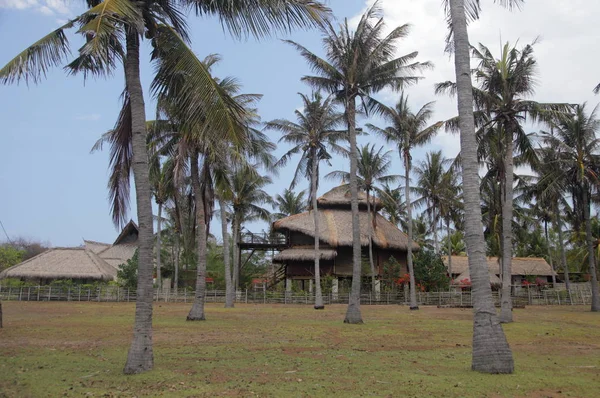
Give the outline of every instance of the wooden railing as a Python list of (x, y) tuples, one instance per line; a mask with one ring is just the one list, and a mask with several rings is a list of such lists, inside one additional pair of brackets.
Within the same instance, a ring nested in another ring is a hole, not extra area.
[(279, 233), (243, 233), (241, 237), (240, 243), (251, 244), (261, 244), (284, 245), (287, 243), (287, 239), (286, 235)]

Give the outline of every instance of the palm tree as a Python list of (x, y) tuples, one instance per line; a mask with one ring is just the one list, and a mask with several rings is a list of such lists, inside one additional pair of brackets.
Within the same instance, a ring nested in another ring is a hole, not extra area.
[[(369, 259), (372, 283), (372, 291), (376, 293), (377, 289), (376, 273), (374, 264), (372, 244), (373, 234), (373, 229), (376, 228), (376, 220), (375, 216), (376, 206), (372, 201), (373, 194), (379, 191), (378, 184), (388, 184), (396, 181), (400, 177), (395, 175), (387, 175), (391, 166), (390, 151), (383, 152), (384, 148), (383, 146), (376, 150), (374, 144), (370, 146), (368, 144), (359, 148), (357, 173), (358, 187), (366, 192), (367, 206), (367, 212), (369, 219), (368, 235), (369, 247)], [(350, 176), (348, 172), (342, 171), (333, 171), (325, 177), (340, 179), (344, 182), (349, 180)], [(349, 155), (348, 151), (344, 152)]]
[(266, 128), (279, 131), (284, 134), (279, 141), (294, 145), (291, 150), (285, 153), (279, 161), (277, 165), (284, 166), (294, 154), (302, 153), (290, 186), (291, 190), (296, 184), (300, 173), (309, 179), (311, 187), (309, 197), (313, 213), (315, 228), (314, 246), (315, 292), (315, 309), (324, 309), (321, 287), (319, 242), (320, 238), (318, 209), (317, 204), (317, 193), (319, 181), (319, 165), (322, 160), (328, 162), (331, 158), (330, 150), (337, 148), (337, 142), (342, 139), (345, 133), (336, 129), (343, 120), (343, 115), (336, 111), (332, 95), (323, 101), (321, 95), (318, 91), (310, 97), (300, 93), (304, 107), (303, 113), (296, 109), (297, 123), (286, 120), (275, 120), (267, 123)]
[(417, 185), (413, 189), (416, 194), (420, 196), (413, 204), (419, 207), (425, 206), (425, 211), (431, 221), (434, 243), (434, 252), (438, 255), (439, 249), (437, 225), (441, 220), (441, 209), (445, 187), (443, 185), (446, 172), (444, 168), (452, 161), (443, 157), (442, 151), (427, 152), (425, 160), (421, 161), (414, 169), (417, 179)]
[[(536, 203), (536, 207), (543, 216), (544, 224), (548, 221), (552, 222), (558, 234), (558, 243), (560, 251), (560, 260), (563, 271), (564, 279), (567, 291), (570, 292), (570, 286), (569, 269), (567, 265), (563, 234), (563, 214), (571, 207), (565, 198), (565, 185), (556, 183), (555, 176), (560, 173), (560, 166), (558, 153), (560, 152), (560, 148), (545, 140), (543, 136), (555, 136), (552, 129), (549, 131), (538, 137), (543, 141), (546, 141), (544, 146), (538, 149), (538, 155), (539, 161), (534, 169), (538, 175), (537, 180), (530, 188), (528, 192), (525, 196), (525, 200), (530, 200), (535, 198)], [(545, 224), (546, 235), (547, 235), (547, 228)]]
[(588, 254), (589, 268), (592, 285), (592, 300), (591, 311), (595, 312), (600, 311), (600, 299), (598, 295), (598, 283), (590, 217), (590, 208), (592, 193), (599, 188), (600, 156), (598, 152), (600, 148), (600, 140), (596, 136), (600, 129), (600, 121), (597, 117), (598, 106), (593, 109), (591, 113), (587, 114), (585, 103), (576, 107), (574, 113), (555, 116), (549, 123), (554, 134), (541, 133), (542, 140), (552, 148), (557, 148), (556, 156), (558, 163), (549, 180), (562, 187), (562, 192), (570, 191), (574, 206), (574, 213), (581, 214), (585, 227)]
[[(514, 363), (511, 351), (501, 326), (497, 319), (492, 297), (486, 258), (481, 213), (478, 175), (479, 167), (477, 156), (477, 144), (473, 114), (473, 90), (471, 81), (470, 50), (467, 28), (467, 17), (471, 20), (478, 19), (480, 4), (478, 0), (445, 0), (444, 4), (451, 33), (448, 38), (448, 44), (452, 44), (454, 55), (460, 131), (461, 135), (461, 158), (463, 189), (465, 212), (465, 227), (469, 266), (471, 275), (474, 315), (472, 370), (488, 373), (513, 373)], [(513, 7), (520, 5), (523, 0), (509, 0), (499, 3)]]
[(365, 112), (378, 111), (383, 106), (371, 96), (385, 88), (398, 90), (419, 80), (414, 74), (430, 64), (414, 62), (418, 52), (395, 58), (396, 42), (408, 34), (408, 24), (393, 29), (387, 36), (381, 37), (385, 28), (378, 1), (362, 15), (355, 32), (351, 32), (347, 20), (336, 30), (331, 23), (326, 23), (322, 29), (323, 37), (323, 45), (327, 56), (326, 60), (319, 57), (304, 47), (294, 42), (289, 41), (301, 54), (318, 76), (306, 76), (301, 79), (315, 88), (334, 94), (344, 106), (350, 144), (350, 181), (353, 241), (353, 272), (351, 293), (348, 308), (344, 322), (354, 324), (363, 323), (360, 311), (361, 254), (358, 202), (358, 189), (356, 176), (357, 166), (356, 128), (355, 124), (356, 114), (356, 100), (360, 98)]
[(406, 230), (407, 225), (405, 201), (404, 202), (402, 191), (400, 187), (395, 188), (391, 188), (388, 184), (384, 184), (382, 188), (378, 190), (378, 196), (382, 203), (382, 211), (383, 213), (391, 223), (397, 226), (401, 226), (402, 229)]
[(291, 215), (302, 213), (306, 209), (307, 203), (305, 196), (306, 191), (304, 190), (300, 191), (296, 194), (293, 190), (286, 188), (282, 194), (276, 195), (274, 204), (274, 208), (280, 212), (273, 214), (275, 219), (287, 217)]
[(405, 171), (405, 195), (408, 225), (408, 240), (407, 263), (410, 279), (410, 310), (419, 310), (416, 298), (416, 287), (414, 275), (412, 245), (413, 240), (412, 205), (410, 197), (410, 175), (412, 164), (412, 157), (411, 152), (414, 148), (425, 145), (432, 139), (442, 126), (442, 122), (427, 126), (429, 120), (433, 112), (433, 102), (427, 103), (416, 113), (411, 112), (408, 102), (408, 96), (402, 93), (395, 107), (382, 107), (382, 114), (384, 118), (390, 125), (384, 129), (367, 123), (368, 128), (382, 136), (389, 142), (396, 143), (400, 157), (403, 162)]
[(233, 281), (234, 289), (237, 291), (239, 287), (241, 267), (241, 258), (238, 248), (241, 237), (241, 231), (244, 223), (257, 220), (269, 222), (271, 218), (270, 212), (261, 205), (268, 204), (272, 204), (272, 197), (263, 189), (272, 182), (271, 178), (267, 176), (263, 176), (258, 173), (254, 165), (245, 165), (235, 165), (231, 171), (231, 188), (230, 186), (231, 204), (233, 209), (232, 224), (233, 245), (234, 249), (233, 258)]
[[(474, 90), (474, 97), (477, 110), (484, 114), (482, 118), (485, 122), (482, 128), (482, 135), (496, 134), (498, 162), (496, 166), (501, 184), (501, 225), (502, 293), (500, 321), (505, 322), (512, 322), (511, 282), (511, 266), (513, 239), (511, 226), (513, 218), (513, 185), (514, 153), (518, 152), (522, 159), (532, 165), (537, 161), (530, 139), (530, 135), (526, 134), (522, 125), (528, 118), (535, 121), (553, 112), (560, 112), (568, 110), (568, 106), (561, 104), (543, 104), (528, 99), (534, 92), (537, 63), (533, 55), (533, 44), (527, 45), (522, 49), (511, 47), (508, 43), (503, 46), (499, 59), (496, 59), (488, 48), (481, 44), (476, 48), (472, 48), (472, 56), (480, 62), (474, 72), (475, 78), (480, 87)], [(446, 82), (437, 86), (437, 92), (448, 89), (453, 93), (456, 87), (453, 83)], [(483, 139), (482, 145), (491, 140)]]
[[(122, 133), (120, 142), (128, 149), (133, 161), (128, 163), (134, 174), (139, 228), (139, 258), (138, 287), (133, 340), (124, 371), (128, 374), (139, 373), (153, 368), (152, 333), (152, 251), (153, 228), (150, 184), (148, 174), (144, 100), (139, 71), (140, 39), (150, 37), (154, 46), (164, 45), (167, 41), (172, 43), (171, 51), (160, 51), (161, 57), (170, 57), (169, 63), (171, 76), (186, 71), (192, 77), (190, 84), (176, 94), (187, 99), (188, 114), (193, 116), (195, 107), (204, 107), (201, 118), (214, 127), (239, 129), (243, 127), (231, 112), (231, 103), (220, 94), (206, 69), (199, 65), (194, 54), (184, 42), (187, 37), (183, 11), (177, 7), (193, 6), (197, 15), (216, 15), (234, 36), (239, 37), (251, 34), (257, 37), (267, 36), (275, 30), (286, 31), (296, 27), (308, 27), (322, 24), (330, 10), (314, 0), (277, 0), (244, 2), (216, 1), (185, 1), (179, 4), (155, 1), (136, 3), (125, 0), (86, 0), (91, 9), (39, 40), (0, 69), (0, 80), (5, 83), (33, 80), (36, 84), (49, 67), (61, 65), (70, 52), (65, 30), (79, 25), (79, 32), (86, 37), (86, 42), (79, 52), (79, 57), (68, 66), (74, 72), (81, 71), (85, 74), (108, 75), (120, 58), (124, 60), (126, 92), (120, 119), (122, 129), (114, 129)], [(197, 117), (189, 117), (188, 123), (198, 122)], [(163, 79), (162, 84), (167, 86), (169, 81)]]

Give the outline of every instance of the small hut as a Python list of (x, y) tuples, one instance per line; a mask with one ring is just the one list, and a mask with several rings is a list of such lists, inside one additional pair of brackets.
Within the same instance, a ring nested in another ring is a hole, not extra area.
[[(511, 276), (511, 284), (514, 286), (521, 286), (522, 283), (529, 278), (541, 279), (545, 282), (551, 282), (552, 274), (556, 275), (552, 268), (544, 258), (526, 257), (512, 257)], [(469, 277), (468, 256), (451, 256), (452, 272), (451, 278), (456, 281), (459, 281)], [(491, 283), (499, 283), (500, 273), (499, 257), (487, 257), (487, 264), (491, 279)], [(443, 259), (445, 265), (448, 269), (448, 258), (446, 255)]]
[(21, 263), (4, 270), (0, 275), (0, 279), (5, 278), (16, 278), (35, 281), (41, 284), (46, 284), (52, 280), (63, 279), (73, 279), (88, 283), (94, 281), (110, 281), (115, 279), (117, 270), (102, 259), (92, 251), (85, 248), (52, 248)]
[(116, 279), (118, 265), (123, 264), (133, 256), (137, 248), (138, 228), (134, 221), (130, 221), (123, 229), (113, 244), (102, 243), (85, 239), (83, 247), (63, 248), (52, 248), (19, 264), (12, 266), (0, 273), (0, 279), (9, 278), (16, 278), (36, 281), (41, 284), (46, 284), (53, 280), (64, 279), (71, 279), (86, 283), (93, 281), (111, 281)]
[[(339, 279), (349, 279), (352, 275), (352, 218), (348, 185), (335, 188), (318, 198), (320, 242), (320, 262), (321, 276), (330, 275), (334, 277), (334, 287)], [(285, 275), (288, 283), (295, 279), (305, 281), (314, 279), (314, 241), (315, 233), (313, 213), (309, 211), (277, 220), (273, 224), (273, 230), (288, 235), (288, 247), (273, 257), (273, 262), (282, 264), (285, 268)], [(377, 275), (382, 276), (385, 263), (393, 256), (400, 264), (403, 269), (402, 273), (406, 273), (406, 262), (408, 238), (404, 233), (377, 212), (382, 207), (379, 199), (371, 198), (371, 207), (375, 212), (373, 227), (373, 257)], [(367, 211), (367, 201), (365, 192), (359, 192), (359, 216), (362, 256), (368, 260), (368, 241), (370, 220)], [(413, 251), (419, 250), (419, 246), (413, 242)]]

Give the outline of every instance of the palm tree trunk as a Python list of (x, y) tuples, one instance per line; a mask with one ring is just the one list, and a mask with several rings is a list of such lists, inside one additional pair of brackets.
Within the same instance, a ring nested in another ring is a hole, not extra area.
[(501, 326), (497, 318), (492, 298), (489, 274), (485, 254), (485, 244), (482, 224), (477, 155), (477, 145), (473, 114), (473, 95), (472, 90), (469, 46), (464, 0), (450, 0), (450, 10), (454, 36), (455, 62), (455, 69), (457, 88), (463, 181), (465, 212), (465, 238), (467, 246), (469, 267), (471, 277), (474, 313), (472, 369), (483, 373), (513, 373), (514, 363), (511, 351)]
[(438, 230), (437, 225), (437, 219), (435, 210), (435, 206), (431, 205), (433, 206), (432, 211), (432, 222), (433, 228), (434, 246), (434, 250), (435, 254), (439, 254)]
[(373, 220), (371, 212), (370, 199), (370, 190), (366, 190), (367, 203), (368, 225), (369, 254), (369, 258), (371, 274), (372, 286), (372, 293), (375, 294), (376, 292), (376, 279), (374, 262), (373, 257), (372, 237), (373, 235)]
[(318, 163), (316, 146), (311, 149), (312, 160), (311, 183), (311, 190), (312, 206), (315, 230), (314, 247), (315, 252), (314, 254), (315, 288), (315, 298), (314, 309), (324, 309), (321, 285), (320, 265), (319, 242), (320, 238), (319, 219), (317, 197), (317, 189), (318, 169), (317, 164)]
[(198, 321), (205, 320), (204, 308), (206, 284), (206, 254), (207, 250), (206, 227), (204, 196), (200, 186), (198, 160), (198, 153), (194, 153), (191, 157), (191, 177), (195, 200), (197, 231), (196, 237), (197, 251), (197, 268), (195, 298), (192, 307), (186, 319), (189, 321)]
[(598, 293), (598, 281), (595, 264), (596, 264), (591, 226), (590, 213), (590, 202), (589, 198), (588, 187), (584, 185), (583, 188), (583, 208), (585, 221), (586, 235), (588, 254), (589, 271), (591, 278), (590, 283), (591, 281), (592, 300), (591, 309), (592, 312), (600, 312), (600, 301)]
[(226, 293), (225, 308), (234, 308), (234, 303), (235, 292), (233, 289), (232, 277), (230, 259), (230, 253), (228, 229), (227, 214), (226, 206), (224, 200), (220, 200), (221, 225), (222, 229), (223, 245), (224, 267), (225, 275)]
[(408, 222), (407, 261), (407, 266), (409, 274), (410, 306), (410, 310), (417, 310), (419, 309), (416, 297), (416, 285), (414, 273), (412, 248), (413, 242), (413, 228), (412, 211), (410, 197), (410, 154), (405, 151), (404, 156), (405, 178), (405, 193), (407, 217)]
[(566, 258), (566, 253), (564, 245), (562, 226), (562, 218), (557, 210), (556, 215), (556, 220), (558, 232), (559, 246), (560, 247), (561, 259), (564, 275), (565, 285), (568, 292), (570, 291), (569, 269), (568, 268)]
[(552, 280), (553, 288), (557, 287), (556, 286), (556, 276), (555, 269), (550, 246), (550, 243), (548, 231), (548, 221), (544, 220), (545, 237), (548, 250), (548, 254), (549, 262), (553, 272), (552, 276)]
[(234, 208), (234, 213), (232, 221), (233, 248), (233, 276), (232, 276), (234, 291), (235, 295), (239, 288), (240, 264), (240, 253), (238, 249), (239, 239), (239, 231), (240, 227), (238, 217)]
[(512, 248), (513, 244), (512, 239), (513, 197), (513, 140), (512, 133), (505, 131), (506, 139), (506, 145), (504, 157), (504, 167), (505, 173), (501, 198), (502, 212), (502, 282), (501, 309), (499, 319), (501, 323), (508, 323), (513, 322), (511, 290), (512, 286)]
[(174, 270), (174, 280), (173, 285), (175, 289), (176, 293), (178, 288), (179, 270), (180, 247), (180, 242), (179, 233), (177, 230), (175, 233), (175, 245)]
[(346, 114), (350, 145), (350, 181), (352, 224), (353, 248), (353, 271), (351, 291), (348, 308), (345, 316), (344, 323), (359, 324), (363, 323), (360, 307), (361, 279), (361, 252), (360, 229), (358, 201), (357, 164), (358, 165), (355, 123), (356, 114), (355, 105), (355, 96), (350, 96), (346, 101)]
[(140, 79), (139, 60), (139, 38), (136, 32), (128, 30), (126, 36), (125, 80), (131, 106), (133, 162), (132, 166), (135, 185), (139, 236), (138, 234), (138, 280), (133, 339), (128, 354), (124, 370), (124, 374), (135, 374), (153, 369), (152, 324), (153, 290), (153, 224), (147, 148), (146, 142), (145, 109), (143, 93)]
[(447, 245), (448, 255), (448, 274), (451, 281), (452, 281), (452, 245), (451, 236), (450, 225), (450, 221), (449, 217), (446, 221), (447, 233), (447, 237), (448, 241)]
[(161, 232), (162, 210), (162, 203), (158, 203), (158, 208), (157, 233), (156, 244), (156, 257), (157, 279), (157, 285), (160, 290), (162, 287), (161, 263)]

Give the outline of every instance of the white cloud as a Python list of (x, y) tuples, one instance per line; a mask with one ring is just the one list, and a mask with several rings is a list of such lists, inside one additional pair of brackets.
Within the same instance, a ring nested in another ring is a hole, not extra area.
[(69, 14), (70, 12), (69, 6), (68, 6), (66, 1), (62, 0), (47, 0), (45, 1), (47, 5), (47, 6), (53, 10), (54, 12), (65, 15)]
[(43, 6), (39, 8), (38, 11), (46, 15), (53, 15), (54, 13), (50, 8), (46, 6)]
[[(541, 102), (558, 102), (581, 103), (587, 100), (592, 106), (600, 101), (600, 96), (594, 96), (592, 88), (600, 82), (600, 73), (597, 66), (600, 62), (600, 54), (594, 50), (600, 40), (600, 32), (595, 25), (595, 20), (600, 13), (600, 3), (583, 0), (528, 0), (521, 11), (510, 12), (490, 1), (481, 3), (484, 7), (481, 20), (471, 25), (469, 31), (471, 44), (484, 43), (495, 55), (499, 52), (501, 43), (508, 41), (512, 44), (518, 40), (521, 45), (531, 43), (538, 35), (542, 40), (534, 48), (538, 66), (538, 84), (534, 99)], [(380, 2), (388, 30), (407, 23), (411, 24), (411, 31), (408, 37), (399, 42), (398, 56), (419, 50), (418, 61), (431, 61), (436, 68), (423, 72), (424, 79), (417, 85), (408, 89), (411, 106), (415, 111), (426, 102), (435, 101), (436, 112), (431, 121), (449, 118), (457, 114), (455, 99), (434, 95), (434, 83), (455, 79), (453, 60), (444, 51), (446, 32), (445, 16), (439, 0), (384, 0)], [(459, 137), (441, 133), (433, 143), (431, 149), (442, 149), (447, 156), (456, 156), (459, 148)], [(398, 93), (384, 92), (380, 96), (386, 103), (391, 104), (398, 99)], [(360, 15), (350, 18), (349, 23), (356, 25)], [(364, 9), (373, 4), (374, 0), (366, 0)]]
[(30, 8), (34, 7), (38, 5), (38, 1), (36, 0), (0, 0), (0, 8), (15, 9), (21, 10)]
[(50, 16), (58, 14), (61, 15), (66, 15), (73, 14), (69, 4), (64, 0), (0, 0), (0, 8), (22, 10), (33, 9), (43, 14)]
[(101, 115), (99, 114), (87, 114), (85, 115), (79, 115), (75, 117), (75, 120), (88, 121), (97, 121), (101, 119)]

